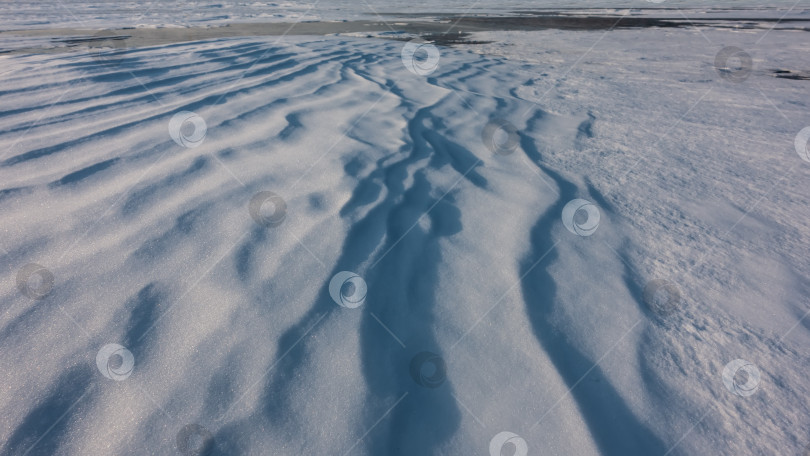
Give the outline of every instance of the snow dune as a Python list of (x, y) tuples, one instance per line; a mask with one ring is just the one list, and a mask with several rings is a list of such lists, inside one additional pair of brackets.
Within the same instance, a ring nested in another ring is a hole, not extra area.
[[(402, 42), (344, 37), (252, 38), (201, 41), (97, 55), (4, 56), (0, 142), (3, 279), (0, 328), (3, 357), (0, 431), (3, 454), (185, 454), (203, 440), (212, 454), (488, 454), (492, 445), (537, 454), (792, 454), (810, 443), (807, 430), (808, 259), (808, 165), (793, 151), (793, 139), (807, 121), (806, 82), (773, 78), (767, 68), (794, 66), (807, 45), (775, 35), (760, 43), (756, 70), (743, 85), (727, 81), (713, 67), (715, 53), (727, 44), (754, 46), (745, 31), (637, 30), (609, 33), (591, 53), (602, 32), (494, 33), (497, 44), (441, 49), (437, 69), (417, 75), (402, 64)], [(753, 363), (762, 376), (753, 395), (734, 394), (723, 382), (723, 367), (738, 357)], [(359, 306), (336, 304), (330, 280), (344, 270), (360, 276), (343, 294), (366, 293)], [(564, 207), (578, 198), (596, 208), (600, 224), (590, 233), (581, 212), (563, 222)], [(662, 283), (681, 295), (669, 309), (650, 297)], [(17, 280), (28, 263), (42, 265), (44, 284)]]

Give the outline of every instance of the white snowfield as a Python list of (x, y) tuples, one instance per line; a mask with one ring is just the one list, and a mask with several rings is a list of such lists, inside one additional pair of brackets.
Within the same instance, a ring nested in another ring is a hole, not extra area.
[(79, 26), (91, 29), (115, 27), (167, 27), (214, 26), (250, 22), (256, 23), (302, 21), (340, 21), (366, 19), (383, 19), (438, 16), (449, 13), (460, 14), (517, 14), (521, 12), (541, 10), (566, 14), (580, 14), (587, 9), (587, 13), (646, 15), (651, 13), (663, 17), (682, 18), (684, 14), (699, 18), (709, 12), (714, 16), (751, 17), (794, 17), (809, 14), (797, 0), (770, 0), (766, 3), (735, 0), (723, 0), (707, 3), (700, 0), (592, 0), (586, 2), (573, 2), (565, 0), (500, 0), (493, 2), (458, 0), (411, 0), (404, 2), (397, 0), (276, 0), (87, 0), (83, 1), (63, 0), (8, 0), (0, 2), (0, 24), (3, 30), (35, 29)]
[[(810, 165), (801, 131), (810, 125), (810, 81), (779, 77), (808, 70), (809, 34), (798, 30), (648, 29), (601, 31), (482, 32), (471, 38), (492, 43), (416, 49), (440, 55), (435, 67), (401, 58), (406, 42), (341, 36), (235, 38), (102, 52), (3, 56), (0, 95), (0, 267), (0, 455), (254, 454), (259, 455), (800, 455), (810, 443), (809, 319)], [(716, 55), (731, 45), (733, 64), (716, 66)]]

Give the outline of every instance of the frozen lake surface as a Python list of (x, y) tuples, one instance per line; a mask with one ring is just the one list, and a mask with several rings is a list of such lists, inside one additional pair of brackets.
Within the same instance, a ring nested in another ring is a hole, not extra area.
[(406, 3), (390, 0), (241, 1), (191, 0), (109, 1), (23, 0), (0, 2), (0, 14), (3, 29), (74, 27), (107, 28), (116, 26), (163, 27), (207, 26), (250, 22), (325, 21), (336, 21), (419, 16), (437, 16), (449, 14), (478, 15), (482, 14), (511, 15), (529, 11), (537, 11), (555, 13), (585, 9), (604, 14), (622, 14), (629, 10), (631, 16), (653, 13), (681, 18), (682, 13), (731, 15), (738, 17), (808, 17), (807, 7), (793, 0), (776, 0), (767, 2), (728, 0), (710, 3), (696, 0), (635, 0), (631, 1), (601, 0), (574, 3), (561, 0), (500, 0), (496, 2), (471, 2), (464, 0), (411, 0)]
[[(489, 7), (413, 3), (409, 8), (330, 2), (326, 7), (264, 2), (104, 3), (3, 2), (0, 137), (0, 345), (0, 455), (92, 454), (583, 455), (804, 454), (810, 443), (810, 316), (810, 195), (808, 12), (791, 2), (708, 12), (690, 3), (649, 4), (659, 12), (592, 4), (600, 10), (566, 11), (562, 17), (600, 18), (608, 27), (514, 26), (551, 13), (519, 13), (528, 1)], [(621, 21), (640, 17), (678, 21), (630, 27)], [(300, 19), (349, 21), (296, 24)]]

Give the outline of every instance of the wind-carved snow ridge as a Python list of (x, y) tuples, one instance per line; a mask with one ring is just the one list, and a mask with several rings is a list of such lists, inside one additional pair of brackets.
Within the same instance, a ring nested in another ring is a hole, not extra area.
[[(6, 369), (0, 369), (2, 454), (607, 454), (702, 454), (786, 453), (806, 446), (807, 360), (800, 348), (807, 339), (805, 227), (796, 221), (807, 215), (804, 162), (790, 149), (800, 126), (781, 121), (765, 100), (739, 114), (727, 107), (750, 103), (751, 93), (712, 68), (715, 48), (678, 74), (690, 59), (645, 43), (646, 29), (604, 38), (625, 53), (623, 67), (606, 51), (580, 58), (599, 36), (553, 41), (530, 62), (518, 63), (488, 47), (489, 56), (415, 41), (403, 55), (404, 42), (337, 37), (221, 39), (89, 54), (8, 56), (0, 124), (0, 208), (4, 223), (0, 333)], [(779, 80), (755, 71), (750, 76), (788, 119), (800, 118), (802, 81)], [(757, 158), (781, 140), (792, 154)], [(420, 46), (433, 58), (408, 65)], [(685, 40), (704, 40), (697, 31), (679, 30)], [(617, 66), (596, 79), (594, 67)]]

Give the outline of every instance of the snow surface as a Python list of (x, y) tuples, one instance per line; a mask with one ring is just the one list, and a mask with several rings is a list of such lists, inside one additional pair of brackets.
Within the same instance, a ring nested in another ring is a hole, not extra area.
[[(541, 455), (801, 454), (810, 442), (808, 277), (810, 266), (809, 164), (793, 148), (797, 133), (809, 125), (808, 81), (773, 77), (772, 69), (806, 71), (810, 41), (801, 30), (653, 29), (596, 31), (481, 32), (472, 37), (490, 44), (441, 47), (437, 70), (417, 75), (402, 64), (404, 42), (344, 36), (229, 38), (102, 53), (3, 55), (0, 119), (0, 215), (2, 223), (0, 454), (182, 454), (187, 434), (210, 432), (213, 454), (487, 455), (493, 442)], [(578, 197), (597, 206), (601, 223), (590, 237), (571, 233), (561, 219), (565, 205)], [(725, 46), (739, 46), (753, 57), (748, 79), (735, 84), (715, 68), (715, 56)], [(329, 281), (342, 270), (358, 274), (369, 289), (357, 308), (336, 304)], [(734, 394), (724, 381), (724, 367), (739, 358), (757, 367), (761, 379), (752, 395)], [(481, 136), (493, 118), (514, 124), (515, 149), (495, 154)], [(668, 313), (644, 300), (645, 286), (666, 279), (682, 297)], [(260, 191), (281, 196), (287, 216), (275, 220), (251, 203)], [(175, 115), (198, 119), (205, 123), (204, 139), (186, 127), (169, 132)], [(46, 273), (18, 284), (28, 263), (39, 264), (52, 274), (52, 290)], [(135, 367), (120, 366), (98, 354), (131, 353)], [(411, 372), (414, 360), (432, 359), (436, 371)]]
[(458, 0), (412, 0), (405, 2), (394, 0), (306, 0), (290, 1), (180, 0), (128, 1), (97, 0), (93, 1), (47, 0), (15, 0), (0, 2), (0, 16), (3, 30), (12, 30), (80, 25), (89, 28), (132, 27), (176, 27), (224, 25), (239, 22), (335, 21), (405, 17), (449, 14), (511, 14), (523, 11), (547, 10), (554, 12), (582, 13), (584, 8), (604, 14), (625, 14), (629, 7), (632, 15), (644, 15), (650, 12), (680, 18), (682, 14), (732, 14), (736, 17), (746, 17), (750, 14), (778, 18), (807, 10), (795, 0), (722, 0), (710, 3), (698, 0), (591, 0), (586, 3), (561, 0), (500, 0), (493, 2)]

